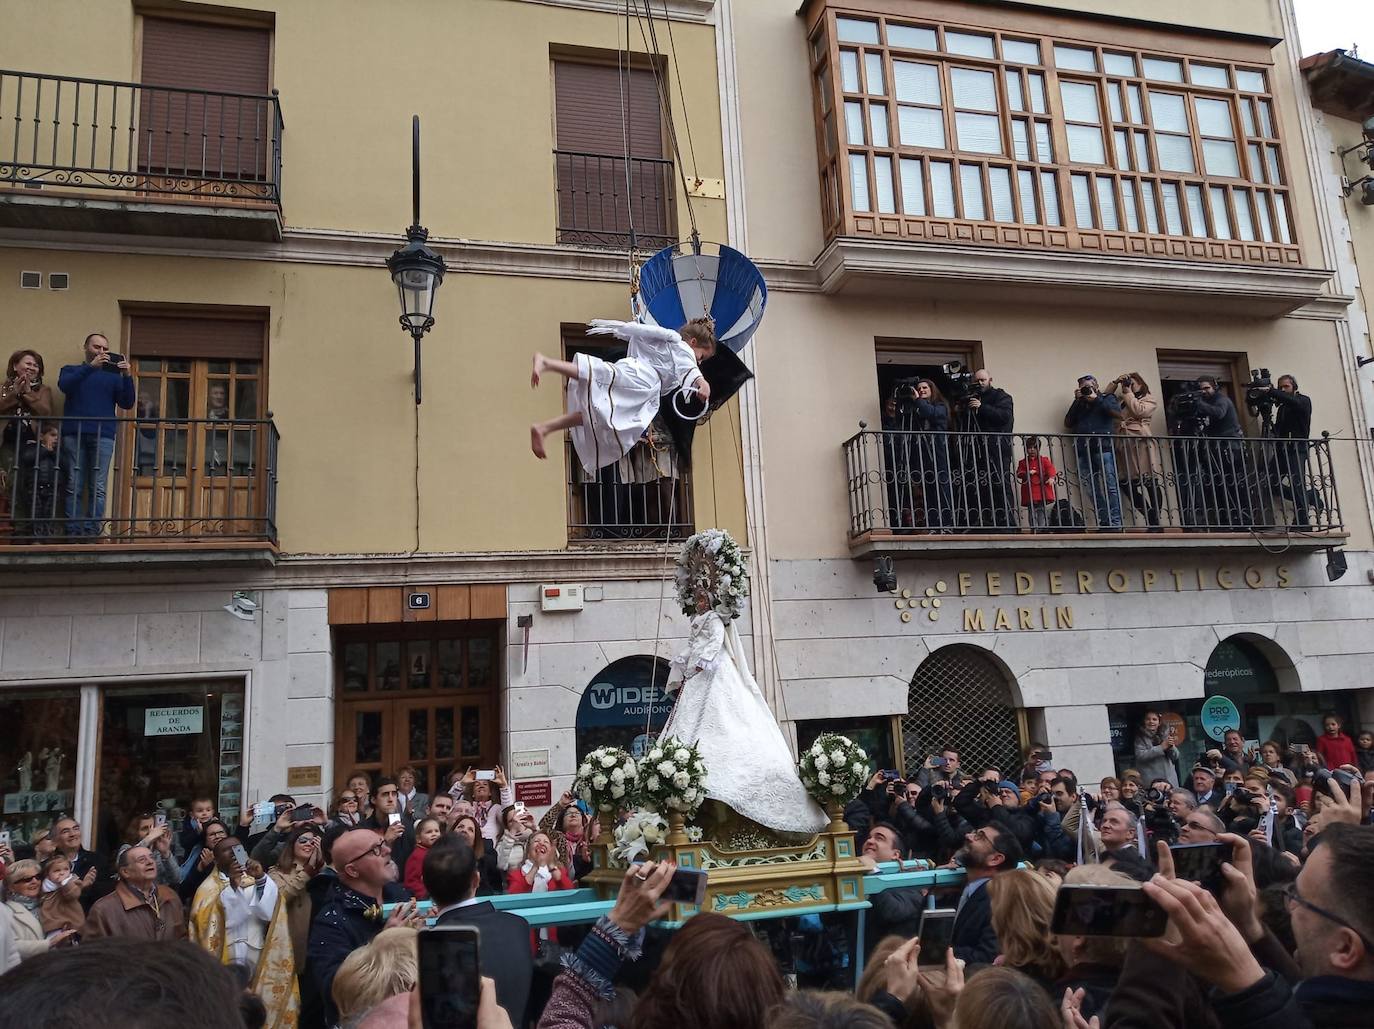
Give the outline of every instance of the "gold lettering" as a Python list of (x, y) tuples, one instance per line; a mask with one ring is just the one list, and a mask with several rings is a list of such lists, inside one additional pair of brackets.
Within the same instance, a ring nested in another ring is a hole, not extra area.
[(1078, 591), (1081, 594), (1085, 593), (1090, 594), (1093, 592), (1093, 577), (1092, 573), (1079, 570), (1077, 573)]
[(1124, 593), (1127, 589), (1127, 579), (1125, 571), (1113, 569), (1109, 571), (1107, 578), (1108, 585), (1110, 590), (1115, 593)]
[(986, 626), (984, 616), (982, 609), (965, 609), (964, 614), (964, 631), (986, 631)]
[(1067, 605), (1055, 608), (1056, 620), (1056, 627), (1060, 629), (1073, 629), (1073, 611), (1072, 607)]
[(1279, 566), (1276, 570), (1278, 588), (1285, 588), (1289, 586), (1291, 580), (1290, 579), (1289, 569), (1285, 566)]
[(1063, 590), (1063, 573), (1058, 571), (1050, 571), (1048, 575), (1049, 589), (1050, 593), (1055, 595), (1062, 594)]
[(1181, 592), (1182, 588), (1181, 584), (1183, 573), (1181, 570), (1171, 569), (1170, 572), (1174, 579), (1176, 592)]
[(1001, 585), (1000, 573), (996, 572), (986, 572), (987, 591), (989, 596), (993, 596), (1000, 595)]
[(1156, 582), (1156, 574), (1151, 570), (1142, 570), (1142, 586), (1144, 592), (1149, 592), (1151, 588)]
[(971, 573), (962, 572), (958, 574), (959, 588), (959, 595), (962, 597), (967, 595), (971, 587)]
[(1225, 590), (1231, 590), (1234, 586), (1234, 582), (1230, 570), (1225, 568), (1218, 568), (1216, 575), (1216, 580), (1219, 586)]
[(1011, 628), (1011, 623), (1004, 608), (996, 608), (996, 615), (994, 625), (994, 629), (1007, 629)]
[(1022, 607), (1017, 609), (1018, 615), (1019, 628), (1027, 630), (1034, 629), (1031, 608)]
[(1015, 572), (1016, 592), (1018, 596), (1029, 594), (1034, 587), (1034, 581), (1031, 575), (1023, 572)]
[(1261, 587), (1263, 583), (1263, 577), (1262, 573), (1259, 569), (1252, 566), (1247, 566), (1244, 571), (1244, 580), (1247, 586), (1252, 589), (1256, 589)]

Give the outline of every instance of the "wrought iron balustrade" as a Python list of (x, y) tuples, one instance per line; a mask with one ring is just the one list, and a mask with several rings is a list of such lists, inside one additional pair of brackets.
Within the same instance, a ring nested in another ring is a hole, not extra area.
[(641, 540), (681, 540), (692, 534), (694, 521), (690, 472), (677, 466), (669, 451), (651, 452), (643, 442), (627, 457), (590, 475), (585, 472), (569, 442), (566, 449), (566, 466), (568, 470), (568, 523), (570, 539), (584, 541)]
[(0, 184), (122, 191), (129, 195), (171, 195), (254, 200), (280, 204), (282, 117), (277, 93), (265, 96), (157, 86), (107, 80), (0, 70)]
[(1191, 532), (1198, 533), (1298, 532), (1319, 534), (1343, 529), (1329, 439), (1221, 438), (1185, 436), (1112, 436), (863, 430), (844, 443), (851, 539), (875, 533), (921, 535), (970, 533), (986, 535)]
[(624, 156), (555, 149), (558, 242), (628, 249), (632, 213), (638, 248), (656, 250), (678, 241), (672, 218), (673, 188), (673, 162), (669, 159), (631, 158), (627, 166)]
[(278, 433), (271, 420), (234, 420), (150, 418), (57, 418), (41, 420), (0, 417), (5, 442), (0, 451), (0, 544), (59, 545), (87, 542), (155, 543), (178, 544), (237, 540), (275, 543)]

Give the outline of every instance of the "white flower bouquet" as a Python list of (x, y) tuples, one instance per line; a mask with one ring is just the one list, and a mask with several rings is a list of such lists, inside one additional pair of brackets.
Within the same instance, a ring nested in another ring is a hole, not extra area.
[(641, 860), (649, 855), (653, 848), (663, 843), (668, 836), (669, 826), (665, 819), (655, 811), (640, 810), (635, 812), (621, 825), (614, 830), (615, 843), (611, 850), (612, 863), (617, 867), (624, 867), (637, 860)]
[(744, 556), (737, 542), (724, 530), (713, 528), (693, 535), (685, 542), (678, 557), (675, 581), (678, 602), (687, 616), (697, 615), (697, 596), (703, 593), (709, 598), (712, 609), (727, 623), (739, 617), (745, 600), (749, 595), (749, 577)]
[(595, 749), (585, 756), (578, 769), (572, 790), (596, 812), (614, 814), (633, 803), (637, 789), (639, 770), (634, 758), (623, 749), (609, 746)]
[(641, 759), (639, 796), (642, 807), (665, 814), (679, 812), (690, 818), (705, 800), (706, 792), (707, 770), (696, 746), (671, 736), (658, 740)]
[(827, 732), (821, 734), (810, 748), (804, 751), (798, 764), (799, 777), (810, 795), (824, 806), (830, 804), (844, 805), (856, 797), (863, 788), (870, 773), (868, 755), (861, 747), (845, 736)]

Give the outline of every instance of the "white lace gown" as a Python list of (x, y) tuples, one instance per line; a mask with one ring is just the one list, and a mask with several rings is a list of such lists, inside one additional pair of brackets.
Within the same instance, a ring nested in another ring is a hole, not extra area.
[(673, 660), (675, 680), (691, 673), (678, 687), (678, 698), (662, 734), (697, 743), (707, 769), (707, 795), (764, 826), (782, 832), (817, 833), (830, 823), (824, 811), (807, 793), (796, 773), (796, 764), (779, 727), (747, 665), (741, 641), (733, 622), (727, 625), (714, 610), (692, 617), (688, 649)]
[(695, 381), (700, 375), (694, 352), (675, 331), (633, 323), (595, 322), (590, 334), (612, 334), (628, 341), (627, 357), (609, 363), (593, 355), (577, 353), (578, 379), (567, 381), (567, 411), (583, 413), (583, 422), (568, 431), (579, 460), (588, 474), (615, 463), (631, 451), (657, 415), (663, 396)]

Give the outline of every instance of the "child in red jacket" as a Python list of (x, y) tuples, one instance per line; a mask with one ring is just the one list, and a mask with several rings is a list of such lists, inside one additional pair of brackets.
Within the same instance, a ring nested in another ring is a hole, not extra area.
[(1048, 526), (1048, 514), (1056, 499), (1054, 484), (1058, 472), (1050, 459), (1040, 455), (1040, 439), (1030, 435), (1024, 442), (1026, 457), (1019, 462), (1016, 469), (1016, 477), (1020, 485), (1021, 505), (1026, 508), (1029, 525), (1033, 528), (1043, 528)]
[(412, 893), (417, 900), (429, 900), (423, 880), (422, 872), (424, 859), (429, 850), (442, 834), (442, 824), (435, 818), (423, 818), (415, 828), (416, 846), (407, 859), (404, 871), (403, 883)]
[(1328, 769), (1335, 769), (1343, 765), (1357, 765), (1356, 749), (1350, 736), (1342, 732), (1342, 723), (1339, 717), (1332, 712), (1323, 717), (1324, 735), (1316, 740), (1315, 747)]

